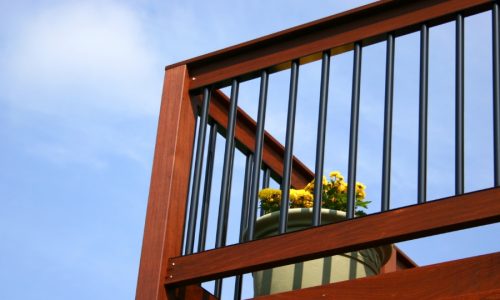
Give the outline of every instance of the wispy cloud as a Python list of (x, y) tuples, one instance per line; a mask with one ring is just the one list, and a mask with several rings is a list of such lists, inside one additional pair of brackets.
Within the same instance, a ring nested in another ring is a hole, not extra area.
[(42, 121), (44, 134), (35, 136), (27, 149), (29, 153), (37, 154), (59, 164), (72, 162), (85, 163), (98, 167), (105, 165), (102, 156), (111, 152), (142, 162), (151, 156), (150, 150), (140, 154), (146, 141), (130, 133), (135, 131), (131, 125), (144, 118), (155, 120), (158, 110), (163, 72), (156, 48), (150, 46), (149, 35), (138, 13), (125, 5), (112, 2), (99, 3), (95, 2), (77, 3), (72, 2), (42, 8), (29, 15), (25, 15), (2, 34), (8, 39), (1, 49), (3, 58), (0, 62), (2, 68), (0, 101), (7, 107), (7, 118), (11, 120), (11, 126), (18, 126), (27, 129), (38, 126)]
[(5, 52), (6, 57), (4, 69), (9, 76), (5, 76), (10, 97), (6, 99), (14, 105), (53, 114), (68, 113), (63, 108), (74, 109), (75, 105), (88, 108), (151, 114), (155, 112), (157, 100), (151, 94), (141, 95), (144, 91), (152, 90), (143, 87), (157, 86), (157, 82), (147, 83), (156, 78), (157, 68), (156, 53), (152, 53), (139, 19), (132, 10), (118, 4), (72, 3), (43, 9), (19, 27), (15, 28), (16, 35), (12, 37)]

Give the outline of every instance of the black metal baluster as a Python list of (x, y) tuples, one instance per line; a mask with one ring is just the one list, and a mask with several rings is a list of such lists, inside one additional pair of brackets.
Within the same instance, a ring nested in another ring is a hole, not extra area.
[(464, 20), (462, 15), (458, 14), (456, 18), (456, 109), (455, 123), (456, 121), (455, 140), (455, 195), (463, 194), (464, 190)]
[(286, 233), (288, 215), (289, 201), (289, 195), (291, 184), (291, 177), (292, 165), (293, 151), (294, 133), (295, 123), (297, 92), (298, 85), (299, 65), (299, 61), (293, 61), (291, 65), (289, 99), (287, 121), (285, 145), (284, 168), (281, 187), (282, 193), (282, 200), (280, 210), (280, 216), (279, 233)]
[(245, 176), (244, 186), (243, 193), (243, 202), (241, 214), (240, 227), (240, 234), (239, 243), (244, 242), (246, 239), (245, 235), (247, 231), (248, 225), (249, 214), (250, 194), (250, 190), (252, 182), (252, 177), (254, 164), (253, 155), (249, 154), (246, 159)]
[(359, 42), (354, 44), (353, 73), (352, 95), (351, 110), (350, 131), (349, 150), (348, 177), (348, 190), (347, 213), (347, 218), (350, 219), (354, 218), (355, 211), (356, 189), (356, 175), (357, 153), (358, 135), (359, 113), (360, 91), (361, 70), (362, 48)]
[(261, 73), (261, 79), (257, 123), (257, 127), (254, 157), (253, 170), (250, 193), (250, 194), (248, 225), (248, 240), (254, 240), (255, 224), (255, 219), (257, 211), (257, 200), (262, 159), (262, 151), (264, 136), (265, 115), (267, 98), (268, 80), (268, 72), (264, 70)]
[(328, 97), (328, 93), (330, 61), (330, 55), (329, 51), (323, 51), (322, 56), (321, 83), (320, 90), (320, 98), (318, 120), (317, 142), (316, 147), (315, 179), (314, 192), (313, 214), (313, 218), (312, 222), (313, 226), (317, 226), (321, 224), (321, 213), (322, 191), (322, 183), (324, 160), (325, 137), (326, 131)]
[[(184, 214), (185, 225), (184, 223), (184, 225), (182, 239), (183, 244), (182, 247), (183, 251), (183, 255), (185, 255), (186, 246), (187, 242), (186, 235), (187, 237), (187, 227), (189, 211), (187, 207)], [(198, 131), (199, 117), (195, 118), (194, 130), (193, 135), (195, 140), (197, 141), (198, 133)], [(189, 177), (190, 187), (194, 186), (193, 185), (192, 183), (193, 171), (194, 173), (193, 166), (193, 159), (191, 159), (190, 166), (190, 170)], [(195, 154), (196, 143), (193, 143), (193, 145), (191, 151), (191, 157), (194, 158)], [(197, 116), (199, 115), (199, 106), (197, 109)], [(187, 204), (191, 205), (190, 200)], [(188, 199), (185, 200), (188, 201)]]
[[(242, 243), (245, 239), (245, 235), (247, 228), (248, 213), (249, 195), (249, 191), (251, 183), (251, 177), (253, 165), (253, 157), (250, 153), (246, 158), (245, 170), (244, 181), (243, 193), (241, 215), (240, 222), (239, 243)], [(236, 275), (235, 282), (234, 299), (241, 299), (243, 275)]]
[[(262, 184), (262, 188), (268, 188), (270, 184), (270, 172), (269, 168), (265, 167), (263, 171), (263, 177)], [(263, 216), (264, 214), (264, 210), (261, 208), (260, 207), (259, 216)]]
[(269, 187), (270, 185), (270, 172), (269, 168), (265, 167), (263, 176), (262, 187), (265, 188)]
[[(231, 182), (232, 178), (231, 178), (234, 155), (234, 132), (236, 120), (239, 83), (236, 78), (232, 81), (230, 105), (226, 135), (226, 140), (221, 187), (221, 193), (219, 207), (215, 247), (219, 248), (225, 245), (226, 241), (227, 224), (228, 218)], [(222, 279), (218, 279), (215, 283), (214, 295), (219, 298), (222, 288)]]
[(217, 131), (217, 125), (215, 122), (211, 127), (209, 139), (208, 151), (207, 156), (207, 164), (205, 172), (205, 177), (203, 197), (202, 208), (200, 220), (200, 229), (198, 247), (198, 252), (205, 251), (207, 229), (209, 209), (211, 193), (211, 187), (212, 183), (214, 162), (216, 145)]
[(498, 2), (493, 4), (492, 15), (493, 51), (493, 118), (494, 150), (494, 186), (500, 186), (500, 15)]
[(188, 254), (193, 254), (195, 234), (198, 206), (200, 185), (205, 143), (207, 122), (208, 118), (208, 111), (211, 92), (210, 88), (206, 87), (203, 90), (203, 100), (201, 113), (199, 126), (197, 146), (194, 164), (193, 184), (192, 187), (188, 226), (185, 253)]
[(428, 26), (424, 23), (421, 27), (420, 42), (420, 76), (419, 99), (419, 138), (418, 161), (418, 203), (426, 203), (426, 199), (427, 159), (427, 128), (428, 96)]
[(383, 153), (382, 181), (381, 208), (382, 211), (387, 211), (390, 207), (390, 191), (391, 157), (392, 126), (393, 99), (394, 81), (394, 35), (390, 33), (387, 38), (386, 63), (385, 100), (384, 121), (384, 130)]

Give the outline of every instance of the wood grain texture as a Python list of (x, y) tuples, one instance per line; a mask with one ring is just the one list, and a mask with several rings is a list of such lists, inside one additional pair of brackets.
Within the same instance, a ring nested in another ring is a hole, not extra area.
[(217, 298), (213, 295), (198, 285), (189, 285), (189, 286), (178, 288), (173, 291), (173, 295), (174, 299), (179, 300), (215, 300), (219, 299)]
[(382, 40), (388, 32), (393, 32), (397, 35), (418, 30), (418, 25), (424, 22), (432, 25), (451, 20), (454, 14), (461, 12), (465, 15), (482, 11), (491, 7), (491, 0), (437, 0), (397, 1), (387, 0), (377, 2), (358, 8), (286, 30), (244, 43), (198, 57), (167, 67), (167, 69), (180, 65), (187, 64), (192, 78), (191, 89), (195, 89), (215, 83), (226, 85), (228, 80), (234, 77), (249, 78), (255, 78), (258, 71), (267, 68), (272, 72), (273, 68), (277, 70), (288, 68), (291, 60), (301, 58), (301, 64), (319, 59), (322, 51), (332, 49), (332, 54), (350, 50), (354, 42), (360, 41), (365, 45)]
[(189, 170), (193, 141), (195, 120), (194, 107), (190, 100), (188, 89), (189, 78), (186, 66), (179, 66), (166, 71), (160, 113), (148, 204), (136, 295), (136, 299), (146, 300), (157, 299), (168, 299), (163, 283), (166, 275), (168, 258), (180, 255), (181, 249), (184, 219), (189, 180)]
[(491, 254), (416, 268), (354, 280), (347, 281), (321, 286), (255, 298), (261, 300), (310, 299), (308, 300), (323, 299), (378, 299), (382, 300), (389, 299), (496, 299), (491, 297), (499, 296), (500, 278), (500, 252)]
[(387, 244), (488, 224), (500, 221), (500, 188), (494, 188), (439, 200), (345, 221), (241, 244), (203, 252), (192, 255), (172, 258), (170, 262), (175, 263), (175, 267), (168, 269), (168, 275), (172, 276), (164, 282), (169, 285), (187, 284), (254, 271), (291, 263)]
[[(248, 149), (253, 153), (255, 146), (255, 142), (256, 122), (247, 114), (242, 109), (238, 109), (235, 132), (235, 136), (237, 147), (241, 150)], [(262, 162), (271, 169), (272, 173), (281, 178), (283, 171), (283, 159), (285, 150), (283, 146), (267, 132), (265, 132)], [(211, 94), (212, 96), (209, 112), (210, 117), (221, 126), (218, 127), (223, 129), (227, 123), (229, 104), (229, 99), (225, 94), (218, 90)], [(314, 173), (301, 162), (295, 156), (293, 159), (293, 167), (291, 181), (293, 187), (302, 188), (314, 178)], [(199, 104), (202, 97), (195, 97)]]

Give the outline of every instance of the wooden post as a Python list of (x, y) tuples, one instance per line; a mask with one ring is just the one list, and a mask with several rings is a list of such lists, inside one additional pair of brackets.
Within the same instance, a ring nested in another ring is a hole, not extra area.
[(176, 298), (172, 293), (168, 293), (164, 286), (169, 258), (181, 255), (183, 229), (189, 183), (191, 156), (194, 138), (195, 117), (195, 109), (189, 95), (189, 77), (186, 64), (166, 70), (160, 113), (148, 203), (136, 295), (136, 300), (163, 300)]

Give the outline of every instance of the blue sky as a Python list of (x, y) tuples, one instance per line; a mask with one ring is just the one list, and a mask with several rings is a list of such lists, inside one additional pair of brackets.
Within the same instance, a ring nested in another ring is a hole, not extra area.
[[(254, 1), (250, 2), (218, 1), (203, 2), (189, 1), (0, 1), (0, 171), (0, 299), (130, 299), (134, 298), (164, 70), (164, 66), (170, 64), (364, 4), (371, 1), (323, 1), (313, 4), (302, 1)], [(491, 186), (491, 117), (488, 110), (491, 93), (488, 53), (489, 15), (467, 19), (467, 70), (466, 109), (470, 108), (466, 130), (466, 190), (474, 190)], [(438, 126), (430, 132), (429, 199), (451, 195), (453, 188), (453, 110), (453, 85), (452, 24), (431, 30), (431, 62), (437, 62), (430, 75), (430, 122)], [(396, 74), (394, 152), (392, 194), (396, 199), (394, 206), (409, 205), (416, 198), (415, 129), (417, 102), (418, 34), (397, 39)], [(383, 91), (384, 44), (364, 48), (358, 180), (367, 183), (369, 197), (374, 200), (373, 212), (379, 209), (380, 162), (380, 140)], [(496, 235), (500, 227), (494, 225), (479, 230), (450, 234), (445, 237), (405, 243), (400, 246), (421, 265), (499, 250)], [(346, 169), (348, 108), (352, 54), (345, 53), (333, 59), (330, 92), (329, 128), (345, 128), (331, 133), (326, 150), (337, 155), (327, 156), (325, 170)], [(300, 68), (299, 111), (297, 133), (302, 139), (296, 146), (296, 154), (310, 166), (314, 166), (310, 144), (314, 142), (315, 113), (305, 113), (317, 100), (318, 62)], [(283, 141), (283, 120), (287, 118), (277, 99), (287, 91), (287, 72), (271, 76), (267, 129)], [(240, 104), (255, 116), (256, 81), (242, 84)], [(235, 168), (242, 168), (243, 158), (237, 154)], [(235, 184), (233, 194), (241, 189)], [(231, 208), (236, 214), (237, 204)]]

